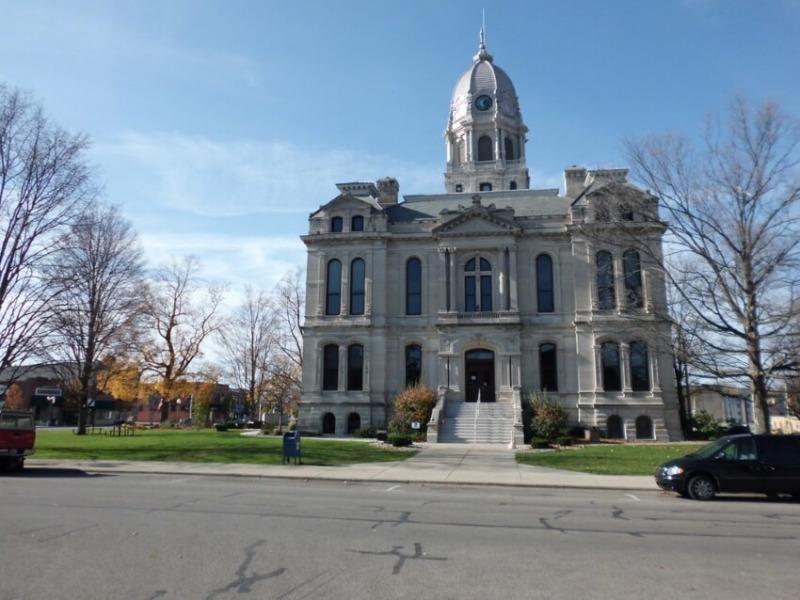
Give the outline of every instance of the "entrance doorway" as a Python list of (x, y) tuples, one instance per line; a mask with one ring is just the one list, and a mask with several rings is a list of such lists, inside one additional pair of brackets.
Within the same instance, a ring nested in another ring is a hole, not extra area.
[(481, 402), (495, 402), (495, 384), (494, 352), (486, 349), (475, 349), (465, 353), (466, 402), (477, 402), (479, 391)]

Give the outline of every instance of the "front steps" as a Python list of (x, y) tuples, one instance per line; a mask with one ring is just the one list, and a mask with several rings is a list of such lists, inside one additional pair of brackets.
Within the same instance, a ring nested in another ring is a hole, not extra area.
[(513, 424), (513, 405), (509, 403), (483, 403), (479, 404), (453, 401), (446, 401), (445, 414), (439, 427), (438, 442), (445, 443), (486, 443), (509, 444), (512, 438)]

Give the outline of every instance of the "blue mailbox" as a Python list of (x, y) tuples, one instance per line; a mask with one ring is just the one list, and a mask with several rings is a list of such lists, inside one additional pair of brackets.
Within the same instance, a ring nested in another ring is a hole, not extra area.
[(291, 458), (294, 458), (296, 464), (301, 464), (301, 437), (299, 431), (290, 431), (283, 434), (283, 463), (289, 463)]

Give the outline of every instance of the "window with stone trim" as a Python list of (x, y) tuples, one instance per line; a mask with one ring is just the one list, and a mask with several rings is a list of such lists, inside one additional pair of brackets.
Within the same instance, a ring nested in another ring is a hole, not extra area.
[(504, 143), (505, 159), (508, 160), (514, 160), (516, 159), (513, 142), (510, 137), (505, 137)]
[(361, 391), (363, 388), (363, 371), (364, 353), (363, 346), (359, 344), (351, 344), (348, 348), (347, 383), (347, 390), (352, 391)]
[(406, 368), (405, 375), (406, 387), (411, 387), (418, 384), (421, 379), (421, 372), (422, 350), (421, 346), (414, 344), (406, 346), (405, 351), (405, 362)]
[(602, 387), (604, 391), (621, 391), (622, 387), (621, 369), (619, 349), (619, 345), (614, 342), (606, 342), (601, 345), (601, 361)]
[(598, 308), (602, 310), (614, 309), (616, 305), (614, 277), (613, 255), (607, 251), (599, 251), (596, 255), (596, 280)]
[(421, 315), (422, 281), (421, 261), (417, 258), (410, 258), (406, 264), (406, 315)]
[(349, 311), (351, 315), (363, 315), (365, 311), (365, 261), (360, 258), (356, 258), (351, 262), (350, 283), (350, 302)]
[(323, 351), (323, 380), (322, 389), (325, 391), (333, 391), (338, 389), (339, 353), (339, 347), (334, 344), (329, 344), (324, 346)]
[(341, 262), (337, 259), (333, 259), (328, 262), (326, 270), (326, 294), (325, 315), (339, 315), (341, 310)]
[(558, 391), (557, 362), (557, 348), (555, 344), (551, 343), (544, 343), (539, 346), (540, 389), (543, 391)]
[(465, 312), (492, 312), (492, 282), (491, 265), (489, 261), (482, 257), (476, 257), (468, 260), (465, 264)]
[(623, 269), (626, 304), (628, 308), (642, 308), (644, 299), (643, 296), (643, 288), (640, 258), (639, 254), (636, 250), (630, 249), (623, 253)]
[(351, 220), (351, 231), (364, 231), (364, 217), (360, 215), (354, 215)]
[(631, 377), (631, 387), (633, 391), (650, 391), (650, 382), (648, 362), (648, 350), (646, 342), (636, 341), (630, 344), (629, 349), (629, 361)]
[(547, 254), (540, 254), (536, 260), (537, 300), (537, 310), (541, 313), (549, 313), (554, 311), (554, 288), (553, 265), (552, 258)]
[(330, 227), (330, 232), (343, 232), (343, 217), (338, 216), (331, 218)]
[(478, 140), (478, 161), (490, 161), (494, 159), (493, 145), (493, 141), (491, 137), (487, 135), (481, 135)]

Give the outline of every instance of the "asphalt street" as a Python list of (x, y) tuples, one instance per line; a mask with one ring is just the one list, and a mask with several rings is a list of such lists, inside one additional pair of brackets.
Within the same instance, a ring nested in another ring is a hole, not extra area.
[(194, 599), (257, 598), (295, 600), (319, 598), (342, 599), (645, 598), (744, 598), (797, 599), (800, 588), (800, 503), (736, 497), (703, 504), (656, 492), (568, 490), (503, 487), (336, 482), (164, 475), (88, 475), (79, 471), (32, 469), (24, 475), (0, 477), (0, 597), (4, 599)]

